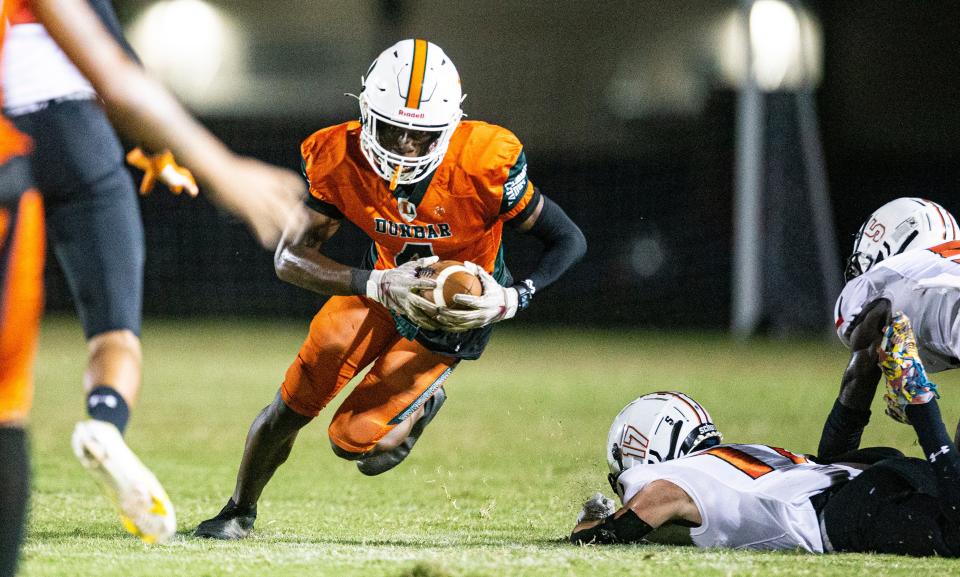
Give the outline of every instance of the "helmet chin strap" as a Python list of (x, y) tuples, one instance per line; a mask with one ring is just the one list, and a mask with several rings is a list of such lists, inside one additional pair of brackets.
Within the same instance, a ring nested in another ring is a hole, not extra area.
[(392, 191), (396, 190), (399, 177), (400, 176), (401, 168), (398, 164), (395, 169), (392, 177), (389, 184), (389, 190)]

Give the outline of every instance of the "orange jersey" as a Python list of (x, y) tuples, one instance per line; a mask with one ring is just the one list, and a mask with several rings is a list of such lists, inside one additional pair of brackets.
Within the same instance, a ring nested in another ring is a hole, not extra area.
[(503, 223), (518, 216), (526, 216), (535, 206), (535, 191), (527, 176), (526, 161), (520, 141), (507, 129), (477, 121), (463, 121), (456, 129), (442, 162), (428, 179), (391, 192), (386, 181), (371, 169), (359, 146), (361, 126), (356, 120), (320, 130), (306, 139), (301, 145), (304, 173), (309, 182), (311, 207), (334, 217), (348, 219), (360, 228), (374, 241), (376, 248), (376, 269), (393, 268), (411, 259), (437, 255), (443, 260), (472, 261), (492, 273), (499, 263)]
[[(16, 130), (7, 119), (0, 116), (0, 164), (5, 163), (9, 158), (27, 153), (30, 148), (30, 141), (26, 136)], [(12, 18), (18, 18), (25, 17), (26, 5), (22, 0), (0, 0), (2, 4), (2, 18), (0, 22), (0, 53), (1, 53), (8, 21)], [(2, 105), (2, 95), (0, 95), (0, 105)]]
[(13, 25), (25, 23), (34, 23), (39, 22), (30, 7), (28, 0), (0, 0), (9, 5), (11, 9), (7, 10), (6, 19)]

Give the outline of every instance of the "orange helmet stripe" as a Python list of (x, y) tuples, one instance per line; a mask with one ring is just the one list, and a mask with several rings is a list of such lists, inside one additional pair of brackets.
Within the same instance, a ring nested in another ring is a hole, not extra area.
[(405, 105), (408, 108), (419, 108), (422, 94), (423, 84), (425, 74), (428, 45), (427, 41), (422, 39), (415, 39), (414, 51), (412, 68), (408, 88), (408, 93)]

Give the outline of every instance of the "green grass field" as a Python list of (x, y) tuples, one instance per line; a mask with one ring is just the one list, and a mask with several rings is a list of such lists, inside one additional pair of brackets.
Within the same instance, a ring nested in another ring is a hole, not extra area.
[[(757, 342), (744, 346), (719, 335), (501, 329), (480, 361), (461, 364), (447, 384), (449, 400), (406, 463), (380, 478), (366, 478), (331, 453), (326, 436), (328, 411), (302, 432), (292, 456), (263, 494), (255, 536), (244, 542), (225, 543), (194, 540), (189, 534), (198, 522), (216, 513), (230, 495), (247, 427), (255, 414), (270, 401), (305, 332), (308, 321), (263, 322), (229, 321), (148, 322), (144, 329), (145, 374), (143, 394), (128, 431), (127, 441), (163, 482), (177, 508), (180, 533), (172, 544), (150, 548), (123, 532), (106, 498), (73, 458), (68, 441), (74, 422), (83, 417), (80, 379), (86, 347), (74, 320), (46, 319), (41, 343), (32, 426), (34, 485), (31, 519), (22, 568), (23, 576), (349, 576), (654, 575), (960, 575), (960, 561), (861, 555), (764, 554), (655, 546), (571, 547), (565, 541), (583, 499), (606, 487), (603, 448), (610, 420), (628, 400), (655, 389), (680, 388), (704, 403), (730, 442), (763, 442), (812, 453), (846, 361), (845, 351), (834, 341)], [(893, 445), (919, 457), (912, 430), (883, 416), (878, 404), (864, 443)], [(960, 414), (960, 374), (937, 378), (944, 392), (943, 409), (952, 426)]]

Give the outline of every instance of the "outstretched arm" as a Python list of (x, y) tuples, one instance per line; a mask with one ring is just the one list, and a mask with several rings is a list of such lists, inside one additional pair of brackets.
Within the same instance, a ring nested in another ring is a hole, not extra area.
[(891, 304), (888, 299), (878, 299), (865, 307), (854, 324), (850, 341), (851, 357), (843, 375), (839, 394), (824, 426), (818, 450), (818, 458), (827, 460), (859, 448), (863, 430), (870, 419), (870, 406), (875, 396), (878, 383), (882, 374), (878, 364), (878, 347), (882, 339), (884, 327), (890, 322)]
[(655, 529), (669, 522), (683, 522), (696, 526), (702, 524), (702, 517), (694, 502), (686, 492), (674, 483), (664, 480), (657, 480), (650, 483), (630, 499), (624, 507), (602, 520), (583, 521), (575, 527), (570, 537), (572, 544), (610, 544), (638, 542)]
[(286, 225), (303, 225), (306, 217), (302, 203), (303, 184), (295, 173), (235, 155), (188, 114), (165, 88), (147, 75), (124, 51), (85, 0), (32, 0), (30, 5), (51, 36), (95, 88), (104, 101), (115, 126), (130, 138), (155, 150), (167, 148), (208, 187), (211, 199), (221, 207), (243, 218), (264, 246), (274, 247)]

